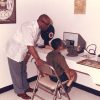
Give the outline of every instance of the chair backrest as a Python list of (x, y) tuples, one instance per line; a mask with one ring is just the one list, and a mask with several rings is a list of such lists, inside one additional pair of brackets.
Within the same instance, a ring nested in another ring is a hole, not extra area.
[(45, 62), (43, 65), (44, 66), (38, 66), (36, 65), (40, 75), (42, 76), (46, 75), (50, 76), (54, 76), (57, 77), (58, 81), (57, 82), (61, 84), (61, 85), (66, 83), (68, 80), (67, 80), (62, 83), (56, 71), (53, 67), (49, 65)]
[(56, 75), (56, 73), (55, 69), (51, 66), (49, 65), (45, 62), (44, 64), (40, 66), (36, 65), (37, 68), (39, 72), (43, 75), (43, 74), (50, 75)]

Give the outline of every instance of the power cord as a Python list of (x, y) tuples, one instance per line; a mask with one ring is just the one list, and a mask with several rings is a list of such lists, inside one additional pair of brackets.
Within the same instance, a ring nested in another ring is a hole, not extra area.
[[(91, 44), (87, 46), (85, 50), (90, 54), (92, 55), (96, 55), (96, 51), (97, 47), (96, 44)], [(89, 49), (89, 47), (92, 47), (90, 46), (94, 46), (94, 49)]]

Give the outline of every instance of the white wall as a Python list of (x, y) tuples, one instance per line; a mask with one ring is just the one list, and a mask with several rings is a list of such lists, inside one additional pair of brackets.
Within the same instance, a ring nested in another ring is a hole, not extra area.
[[(30, 20), (36, 19), (39, 15), (45, 13), (49, 15), (52, 19), (54, 23), (54, 28), (55, 26), (56, 32), (55, 37), (59, 37), (62, 38), (64, 30), (65, 31), (77, 32), (80, 33), (87, 42), (87, 44), (95, 43), (97, 46), (97, 54), (98, 54), (100, 50), (99, 46), (100, 42), (99, 36), (100, 32), (99, 25), (100, 27), (100, 10), (99, 12), (100, 6), (100, 1), (98, 0), (86, 0), (87, 2), (86, 10), (86, 14), (80, 15), (75, 15), (74, 12), (74, 0), (16, 0), (17, 20), (16, 24), (0, 24), (0, 88), (4, 87), (8, 85), (12, 84), (11, 78), (10, 76), (9, 69), (7, 61), (5, 47), (6, 49), (6, 44), (9, 38), (14, 34), (21, 23), (25, 21)], [(35, 68), (29, 66), (28, 70), (29, 78), (37, 73), (33, 70)]]

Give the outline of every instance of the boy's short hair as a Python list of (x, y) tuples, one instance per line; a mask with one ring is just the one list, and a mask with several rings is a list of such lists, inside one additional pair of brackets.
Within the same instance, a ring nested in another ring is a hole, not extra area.
[(56, 38), (52, 40), (51, 45), (54, 50), (58, 49), (61, 45), (62, 44), (62, 40), (60, 38)]

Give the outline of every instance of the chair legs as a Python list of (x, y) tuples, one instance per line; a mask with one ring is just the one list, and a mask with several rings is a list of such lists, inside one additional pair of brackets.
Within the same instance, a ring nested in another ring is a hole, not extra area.
[(35, 95), (37, 94), (35, 93), (39, 90), (35, 88), (33, 92), (32, 99), (33, 100)]
[(65, 93), (65, 95), (68, 99), (69, 100), (70, 100), (70, 98), (68, 94), (69, 93)]
[(55, 95), (53, 100), (56, 100), (57, 98), (60, 99), (62, 98), (62, 96), (59, 89), (58, 89)]
[(54, 96), (53, 100), (56, 100), (57, 98), (57, 96)]
[[(62, 97), (62, 95), (59, 90), (56, 90), (54, 93), (54, 95), (53, 100), (57, 100), (57, 98), (61, 99)], [(35, 95), (36, 96), (42, 100), (46, 100), (44, 99), (38, 95), (36, 94), (38, 90), (38, 88), (35, 88), (33, 92), (32, 100), (34, 100)], [(65, 92), (64, 96), (68, 98), (68, 100), (70, 100), (70, 98), (67, 92), (66, 94)], [(58, 95), (59, 95), (59, 96), (58, 97)]]
[(56, 100), (57, 98), (57, 88), (54, 92), (54, 95), (53, 100)]
[(36, 81), (35, 87), (33, 91), (32, 100), (33, 100), (35, 95), (36, 95), (36, 93), (38, 90), (38, 81)]
[[(60, 99), (62, 98), (62, 94), (58, 91), (54, 94), (53, 100), (57, 100), (57, 98)], [(65, 92), (64, 96), (68, 98), (68, 100), (70, 100), (70, 98), (67, 92), (66, 94)], [(59, 96), (58, 98), (58, 94), (59, 92)]]
[(60, 100), (62, 97), (62, 96), (60, 92), (60, 89), (57, 94), (57, 96)]
[[(58, 89), (58, 85), (53, 94), (54, 96), (53, 95), (53, 100), (57, 100), (57, 98), (60, 99), (62, 98), (62, 95), (60, 91), (61, 88), (59, 88)], [(42, 100), (46, 100), (45, 99), (36, 94), (38, 90), (39, 86), (38, 80), (35, 85), (35, 87), (33, 91), (32, 99), (30, 100), (34, 100), (35, 95), (36, 96)], [(64, 96), (68, 98), (68, 100), (70, 100), (70, 98), (67, 92), (66, 93), (65, 91)], [(63, 90), (65, 88), (63, 87), (62, 87)], [(52, 92), (53, 92), (53, 91), (52, 90)]]
[[(61, 87), (59, 91), (61, 96), (62, 96), (62, 95), (66, 97), (67, 98), (69, 99), (67, 100), (70, 100), (70, 96), (69, 95), (67, 91), (66, 93), (66, 91), (62, 85), (62, 89)], [(63, 97), (59, 98), (61, 99)]]

